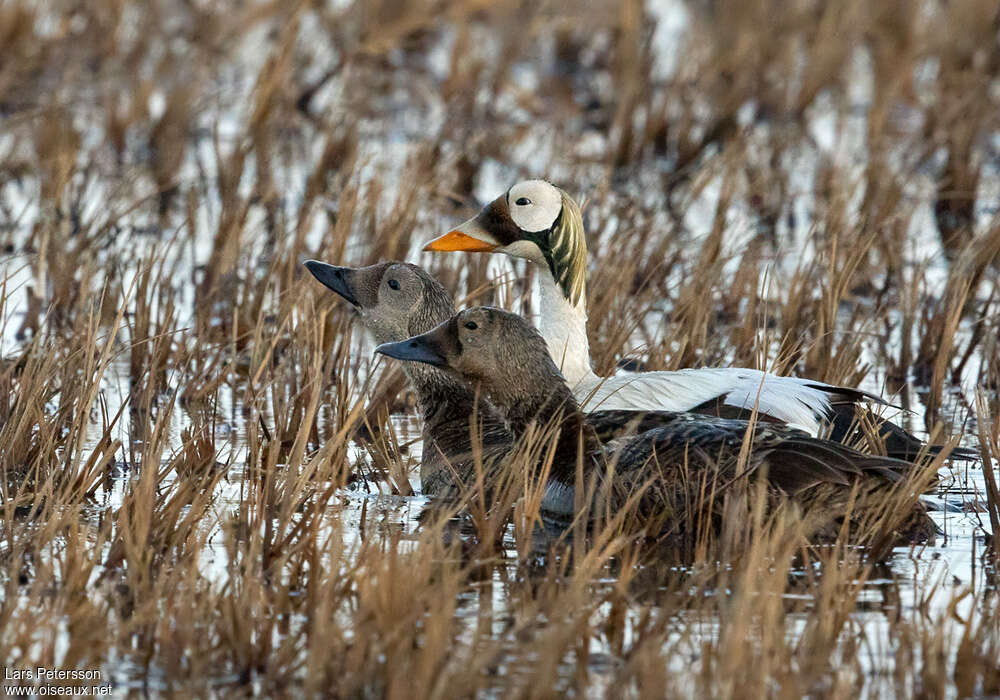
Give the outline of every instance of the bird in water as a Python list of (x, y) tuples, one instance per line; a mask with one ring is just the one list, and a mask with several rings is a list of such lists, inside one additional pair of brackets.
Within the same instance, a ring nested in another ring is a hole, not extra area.
[[(478, 470), (482, 470), (488, 492), (501, 462), (507, 458), (512, 446), (512, 438), (503, 418), (488, 400), (455, 375), (424, 363), (404, 362), (403, 369), (416, 395), (418, 408), (423, 420), (422, 432), (423, 446), (420, 468), (421, 491), (426, 495), (454, 498), (477, 481)], [(316, 279), (341, 297), (359, 312), (361, 321), (379, 343), (398, 341), (429, 330), (452, 316), (456, 312), (451, 296), (438, 281), (418, 266), (394, 260), (360, 268), (340, 267), (314, 260), (303, 263)]]
[[(485, 482), (487, 493), (496, 486), (500, 462), (509, 458), (513, 441), (503, 417), (487, 398), (451, 373), (418, 362), (403, 362), (403, 369), (417, 397), (417, 406), (422, 418), (423, 449), (420, 470), (421, 491), (424, 495), (455, 497), (458, 492), (473, 487), (477, 476), (475, 455), (479, 453), (482, 465), (488, 467)], [(418, 266), (400, 261), (389, 261), (365, 267), (340, 267), (309, 259), (304, 264), (314, 277), (345, 300), (358, 312), (363, 325), (372, 333), (377, 343), (398, 341), (429, 330), (454, 316), (455, 308), (451, 295), (437, 279)], [(588, 415), (588, 421), (602, 438), (610, 439), (656, 421), (656, 417), (645, 415), (639, 424), (631, 412), (597, 411)]]
[[(522, 440), (544, 426), (553, 430), (554, 449), (542, 500), (543, 511), (550, 516), (569, 518), (577, 517), (578, 496), (588, 494), (583, 503), (592, 516), (597, 512), (615, 513), (627, 508), (638, 514), (641, 527), (683, 538), (694, 536), (693, 522), (701, 522), (706, 492), (716, 494), (708, 516), (718, 523), (719, 508), (726, 485), (738, 482), (741, 476), (765, 475), (767, 492), (776, 499), (789, 499), (819, 507), (831, 523), (847, 515), (849, 504), (859, 511), (885, 502), (886, 492), (902, 480), (912, 464), (889, 457), (863, 454), (843, 444), (814, 437), (798, 429), (771, 423), (722, 418), (684, 412), (654, 412), (639, 418), (640, 428), (655, 426), (631, 436), (602, 441), (599, 428), (590, 423), (554, 361), (542, 336), (522, 317), (496, 308), (479, 307), (462, 311), (430, 331), (402, 341), (378, 345), (376, 352), (404, 361), (421, 363), (448, 372), (484, 393), (500, 409), (515, 440)], [(912, 511), (901, 516), (910, 535), (932, 536), (935, 527), (915, 498)], [(594, 486), (581, 494), (576, 493), (580, 484)]]
[[(863, 439), (864, 433), (858, 426), (858, 412), (868, 424), (876, 425), (887, 455), (913, 461), (923, 453), (937, 454), (941, 447), (929, 446), (902, 428), (877, 416), (866, 404), (886, 404), (881, 398), (859, 389), (832, 385), (808, 379), (775, 375), (749, 368), (713, 367), (667, 371), (619, 372), (609, 377), (598, 376), (592, 369), (586, 325), (587, 246), (580, 207), (565, 191), (541, 179), (519, 182), (487, 205), (475, 217), (427, 244), (423, 250), (496, 253), (525, 259), (535, 266), (539, 309), (538, 328), (556, 364), (585, 410), (674, 411), (707, 413), (723, 417), (747, 418), (756, 407), (762, 421), (778, 422), (841, 442)], [(975, 459), (974, 453), (956, 447), (949, 455), (954, 458)]]

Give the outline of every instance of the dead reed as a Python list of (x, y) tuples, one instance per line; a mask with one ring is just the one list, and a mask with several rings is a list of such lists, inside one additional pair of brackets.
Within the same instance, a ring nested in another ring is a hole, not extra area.
[[(1000, 453), (1000, 316), (997, 307), (1000, 16), (991, 0), (932, 3), (698, 2), (541, 4), (406, 0), (342, 3), (16, 0), (0, 6), (0, 215), (2, 250), (0, 397), (0, 656), (12, 667), (102, 668), (121, 694), (372, 697), (541, 696), (718, 697), (964, 697), (1000, 694), (996, 545), (1000, 508), (995, 466)], [(526, 470), (546, 441), (524, 445), (499, 510), (477, 502), (418, 523), (409, 475), (418, 447), (403, 413), (413, 407), (399, 374), (377, 367), (349, 309), (302, 275), (305, 257), (353, 265), (397, 257), (424, 263), (461, 299), (526, 306), (523, 271), (491, 258), (418, 255), (419, 245), (524, 176), (548, 176), (582, 200), (591, 250), (590, 333), (597, 370), (607, 372), (626, 359), (651, 369), (733, 363), (858, 385), (896, 397), (904, 424), (944, 439), (963, 432), (984, 458), (961, 475), (985, 485), (969, 512), (948, 517), (983, 523), (963, 540), (972, 548), (972, 576), (941, 570), (920, 547), (875, 557), (876, 535), (922, 487), (901, 488), (862, 528), (870, 546), (807, 546), (815, 524), (809, 513), (754, 505), (681, 567), (634, 541), (623, 513), (593, 535), (554, 539), (539, 522), (539, 481)]]

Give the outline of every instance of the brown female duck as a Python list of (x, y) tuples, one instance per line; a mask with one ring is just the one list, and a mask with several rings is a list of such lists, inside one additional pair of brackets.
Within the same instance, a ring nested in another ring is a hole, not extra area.
[[(591, 509), (606, 508), (608, 512), (617, 512), (639, 493), (637, 509), (645, 526), (676, 532), (685, 529), (708, 482), (718, 485), (734, 482), (741, 473), (766, 474), (769, 491), (777, 496), (801, 499), (821, 493), (840, 493), (840, 497), (823, 501), (844, 504), (856, 484), (864, 491), (886, 487), (898, 481), (911, 465), (895, 458), (865, 455), (842, 444), (810, 436), (801, 430), (778, 425), (686, 413), (654, 412), (641, 419), (642, 427), (657, 426), (634, 436), (602, 443), (593, 424), (589, 423), (550, 355), (543, 337), (523, 318), (499, 309), (481, 307), (463, 311), (430, 331), (404, 341), (380, 345), (375, 352), (410, 362), (419, 362), (448, 371), (486, 392), (503, 413), (516, 440), (524, 436), (532, 426), (554, 426), (558, 434), (542, 508), (556, 516), (573, 516), (575, 511), (578, 462), (582, 454), (584, 484), (594, 482), (600, 499), (590, 500)], [(922, 532), (933, 532), (933, 526), (918, 505), (913, 513)], [(749, 457), (740, 457), (745, 439), (749, 439)]]
[[(403, 368), (417, 396), (418, 407), (423, 419), (423, 451), (420, 469), (421, 489), (424, 494), (451, 497), (476, 481), (476, 454), (489, 481), (498, 464), (511, 450), (512, 438), (496, 408), (483, 395), (477, 396), (473, 388), (453, 374), (420, 362), (405, 362)], [(377, 343), (395, 342), (426, 331), (451, 317), (455, 312), (451, 297), (439, 282), (418, 266), (402, 262), (385, 262), (362, 268), (338, 267), (310, 259), (305, 265), (317, 280), (342, 297), (357, 310), (365, 327), (372, 332)], [(472, 430), (477, 435), (477, 445), (473, 451)]]

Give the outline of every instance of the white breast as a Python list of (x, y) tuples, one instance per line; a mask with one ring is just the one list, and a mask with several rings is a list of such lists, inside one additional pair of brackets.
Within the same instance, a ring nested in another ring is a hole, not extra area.
[(562, 290), (555, 282), (547, 267), (539, 266), (536, 275), (536, 288), (538, 295), (540, 313), (537, 322), (537, 327), (547, 344), (551, 356), (569, 385), (573, 386), (595, 375), (592, 370), (586, 326), (587, 318), (585, 306), (574, 307), (566, 298)]

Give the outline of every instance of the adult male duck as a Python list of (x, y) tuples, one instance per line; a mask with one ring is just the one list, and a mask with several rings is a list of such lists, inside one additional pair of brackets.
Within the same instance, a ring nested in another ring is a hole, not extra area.
[[(587, 314), (586, 301), (587, 249), (580, 207), (565, 191), (543, 180), (531, 180), (518, 183), (484, 207), (475, 217), (428, 243), (423, 250), (501, 253), (535, 264), (540, 313), (537, 325), (551, 355), (585, 410), (647, 410), (692, 411), (727, 417), (745, 417), (756, 405), (761, 419), (785, 423), (816, 435), (830, 429), (830, 437), (839, 441), (857, 434), (855, 407), (870, 402), (885, 404), (880, 398), (862, 390), (794, 377), (779, 376), (748, 368), (720, 367), (644, 372), (622, 372), (603, 378), (593, 372), (586, 329)], [(893, 423), (881, 422), (880, 429), (888, 455), (906, 459), (916, 458), (924, 443)], [(966, 456), (956, 449), (951, 456)]]

